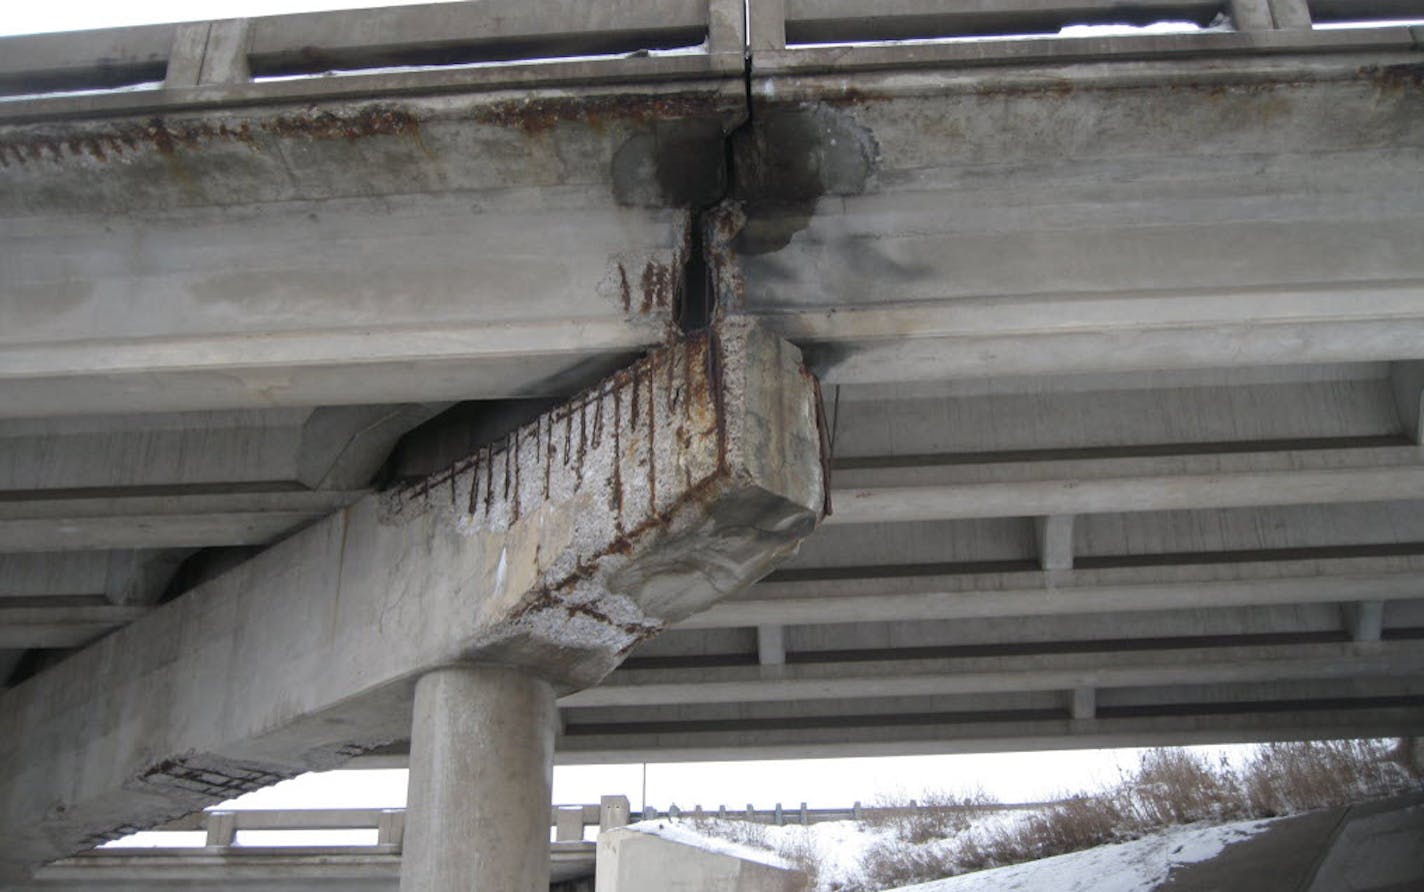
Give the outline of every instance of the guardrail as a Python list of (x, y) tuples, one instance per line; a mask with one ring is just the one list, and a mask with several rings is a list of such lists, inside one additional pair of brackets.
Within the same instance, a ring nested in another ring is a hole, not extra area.
[(661, 816), (677, 819), (701, 820), (706, 819), (733, 820), (777, 826), (792, 824), (806, 825), (836, 821), (868, 821), (913, 815), (917, 813), (980, 813), (1006, 811), (1035, 810), (1054, 803), (1046, 801), (1040, 802), (937, 805), (919, 803), (914, 799), (904, 805), (884, 806), (865, 806), (857, 800), (850, 808), (809, 808), (804, 801), (798, 807), (788, 808), (778, 803), (771, 809), (756, 809), (749, 803), (745, 809), (730, 809), (721, 804), (714, 810), (705, 809), (700, 804), (686, 811), (673, 804), (661, 812), (655, 807), (646, 807), (639, 816), (639, 820), (654, 820)]

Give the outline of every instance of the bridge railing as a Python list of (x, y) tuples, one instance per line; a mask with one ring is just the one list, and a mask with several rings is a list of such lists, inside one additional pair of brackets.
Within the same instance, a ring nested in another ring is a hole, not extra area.
[(690, 809), (683, 809), (674, 804), (661, 811), (655, 807), (645, 807), (638, 820), (652, 820), (662, 817), (697, 820), (707, 819), (730, 820), (778, 826), (797, 824), (804, 825), (837, 821), (873, 821), (922, 813), (963, 813), (968, 814), (1013, 811), (1036, 810), (1054, 803), (1050, 802), (996, 803), (959, 803), (950, 805), (926, 803), (910, 800), (904, 805), (864, 805), (857, 800), (848, 808), (809, 808), (804, 801), (797, 807), (777, 803), (772, 809), (756, 809), (750, 803), (743, 809), (729, 809), (724, 804), (709, 810), (698, 804)]
[[(755, 72), (838, 70), (924, 64), (995, 63), (1135, 57), (1165, 58), (1182, 54), (1414, 49), (1424, 44), (1424, 28), (1393, 27), (1322, 31), (1314, 25), (1424, 18), (1424, 0), (876, 0), (598, 0), (486, 0), (130, 27), (0, 38), (0, 101), (0, 118), (78, 111), (122, 111), (190, 105), (539, 85), (575, 85), (740, 76), (750, 51)], [(1201, 29), (1188, 33), (1085, 36), (1045, 41), (1069, 25), (1146, 24), (1174, 21)]]
[[(1424, 28), (1389, 24), (1401, 20), (1424, 21), (1424, 0), (948, 0), (885, 0), (870, 5), (856, 0), (749, 0), (749, 42), (753, 74), (797, 73), (930, 65), (1036, 63), (1135, 58), (1157, 59), (1231, 53), (1262, 54), (1394, 50), (1415, 50), (1424, 45)], [(1147, 25), (1170, 24), (1173, 28), (1139, 32), (1065, 31), (1072, 26)], [(1336, 30), (1317, 27), (1343, 23), (1379, 26)]]
[[(142, 88), (170, 91), (204, 87), (232, 87), (263, 81), (320, 77), (336, 72), (355, 75), (427, 68), (448, 69), (494, 62), (507, 80), (591, 81), (646, 77), (674, 78), (743, 70), (745, 35), (743, 0), (602, 0), (598, 2), (486, 0), (472, 3), (444, 3), (141, 26), (0, 38), (0, 96)], [(538, 63), (535, 70), (518, 69), (519, 62)]]
[[(403, 843), (406, 810), (399, 808), (350, 808), (345, 809), (209, 810), (192, 814), (152, 829), (162, 832), (205, 832), (204, 849), (245, 848), (239, 844), (238, 833), (244, 831), (325, 831), (376, 830), (375, 852), (398, 853)], [(551, 806), (550, 821), (555, 843), (583, 843), (587, 827), (598, 827), (600, 831), (629, 824), (631, 815), (628, 797), (610, 794), (595, 804)], [(372, 849), (368, 843), (322, 847)]]

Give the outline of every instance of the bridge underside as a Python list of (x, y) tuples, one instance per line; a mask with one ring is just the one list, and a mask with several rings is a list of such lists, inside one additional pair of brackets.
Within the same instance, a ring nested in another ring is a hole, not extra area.
[[(302, 79), (285, 73), (279, 29), (250, 31), (239, 77), (213, 23), (195, 75), (156, 90), (11, 99), (0, 112), (0, 679), (0, 706), (44, 724), (43, 692), (91, 684), (87, 710), (136, 680), (105, 674), (126, 664), (111, 631), (140, 653), (184, 604), (283, 571), (274, 555), (396, 489), (500, 442), (505, 457), (563, 401), (662, 344), (677, 354), (707, 324), (754, 325), (795, 345), (819, 380), (832, 512), (789, 561), (749, 588), (668, 613), (670, 628), (609, 660), (559, 677), (557, 760), (583, 762), (961, 751), (1424, 734), (1424, 104), (1417, 28), (1331, 32), (1281, 27), (1149, 37), (798, 49), (777, 36), (747, 44), (740, 17), (717, 4), (681, 4), (701, 53)], [(417, 656), (388, 671), (403, 693), (374, 700), (332, 759), (402, 760)], [(111, 754), (83, 736), (62, 743), (76, 771)], [(809, 42), (827, 25), (789, 11), (783, 33)], [(375, 678), (391, 660), (351, 652), (342, 666)], [(654, 50), (687, 36), (646, 32)], [(1239, 26), (1259, 4), (1232, 4)], [(279, 79), (248, 81), (265, 64)]]

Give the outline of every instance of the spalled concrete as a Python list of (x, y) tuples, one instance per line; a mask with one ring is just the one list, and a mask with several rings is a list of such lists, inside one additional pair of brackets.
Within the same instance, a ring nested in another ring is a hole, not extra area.
[(5, 694), (0, 709), (27, 732), (0, 740), (0, 762), (16, 768), (0, 782), (0, 859), (19, 866), (49, 860), (305, 770), (329, 768), (367, 749), (408, 735), (412, 682), (430, 668), (470, 660), (522, 667), (566, 691), (597, 682), (637, 643), (761, 576), (813, 529), (825, 502), (815, 386), (793, 347), (741, 321), (666, 347), (469, 459), (423, 482), (358, 502)]

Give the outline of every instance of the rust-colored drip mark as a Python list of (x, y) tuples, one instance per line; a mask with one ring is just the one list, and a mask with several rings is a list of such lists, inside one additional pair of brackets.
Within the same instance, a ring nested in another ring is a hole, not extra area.
[(622, 305), (625, 314), (631, 312), (631, 288), (624, 265), (620, 262), (618, 265)]
[(472, 519), (478, 511), (478, 494), (480, 471), (481, 470), (477, 462), (471, 471), (470, 487), (468, 497), (468, 502), (467, 513)]
[[(553, 434), (554, 418), (550, 414), (547, 418), (547, 425), (544, 436), (544, 454), (543, 458), (544, 472), (544, 497), (545, 501), (549, 500), (551, 493), (551, 474), (555, 453), (555, 448), (553, 442)], [(540, 416), (540, 423), (544, 423), (544, 416)]]
[(563, 458), (563, 463), (566, 468), (572, 456), (572, 411), (564, 412), (565, 432)]
[(602, 441), (603, 429), (603, 405), (604, 401), (601, 394), (594, 398), (594, 416), (591, 429), (591, 447), (596, 450), (600, 447)]
[(672, 271), (669, 266), (650, 260), (645, 264), (641, 281), (642, 297), (640, 311), (643, 315), (649, 314), (653, 307), (664, 308), (670, 306), (674, 283)]
[(492, 447), (485, 447), (482, 457), (485, 468), (485, 488), (484, 511), (486, 519), (490, 516), (493, 490), (493, 452)]
[(726, 436), (722, 387), (721, 342), (714, 325), (707, 330), (706, 347), (707, 386), (713, 409), (717, 448), (719, 473), (727, 471)]
[(640, 412), (640, 383), (639, 366), (633, 366), (631, 370), (632, 384), (632, 391), (630, 407), (630, 430), (635, 431), (638, 429)]
[(648, 384), (648, 441), (649, 445), (648, 458), (649, 514), (657, 515), (656, 482), (656, 465), (658, 446), (656, 439), (656, 401), (655, 390), (656, 374), (655, 370), (650, 372)]
[(506, 442), (505, 447), (502, 453), (503, 457), (503, 498), (507, 503), (510, 495), (511, 477), (511, 464), (510, 460), (512, 447), (510, 446), (509, 435), (506, 435)]
[[(667, 411), (671, 414), (676, 410), (677, 395), (675, 386), (676, 364), (671, 355), (663, 355), (661, 359), (661, 363), (665, 370), (666, 376), (665, 398)], [(685, 352), (686, 348), (684, 344), (680, 349)]]
[(615, 514), (615, 529), (619, 536), (623, 536), (623, 491), (621, 475), (621, 388), (615, 386), (612, 390), (613, 404), (613, 424), (612, 429), (613, 445), (612, 468), (612, 483), (610, 495), (610, 506)]
[(578, 408), (579, 416), (579, 441), (576, 471), (575, 489), (582, 488), (584, 467), (588, 443), (586, 416), (587, 401), (581, 401)]
[(521, 474), (521, 464), (520, 457), (522, 433), (522, 428), (513, 432), (513, 450), (512, 459), (507, 454), (506, 463), (512, 461), (514, 466), (513, 473), (514, 484), (513, 489), (513, 496), (512, 519), (517, 522), (520, 518)]
[(694, 400), (693, 379), (694, 369), (693, 356), (693, 345), (689, 343), (682, 346), (683, 368), (682, 419), (677, 430), (678, 440), (684, 454), (683, 465), (685, 486), (691, 487), (692, 475), (688, 454), (691, 450), (692, 437), (688, 429), (692, 422), (692, 405)]

